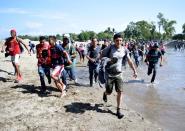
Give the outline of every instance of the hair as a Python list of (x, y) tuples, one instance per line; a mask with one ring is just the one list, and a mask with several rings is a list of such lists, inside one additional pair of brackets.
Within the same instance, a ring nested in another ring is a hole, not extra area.
[(45, 36), (40, 36), (39, 39), (39, 41), (46, 40)]
[(120, 33), (116, 33), (118, 34), (115, 34), (113, 38), (114, 40), (118, 38), (123, 38), (123, 37)]
[(98, 39), (96, 37), (92, 37), (91, 40), (92, 42), (94, 39)]
[(56, 41), (56, 37), (54, 36), (49, 36), (49, 41), (50, 39)]

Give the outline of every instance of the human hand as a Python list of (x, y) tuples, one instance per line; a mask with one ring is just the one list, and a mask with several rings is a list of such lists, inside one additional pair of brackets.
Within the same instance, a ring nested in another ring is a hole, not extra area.
[(72, 62), (71, 60), (68, 60), (68, 63), (69, 65), (73, 63)]

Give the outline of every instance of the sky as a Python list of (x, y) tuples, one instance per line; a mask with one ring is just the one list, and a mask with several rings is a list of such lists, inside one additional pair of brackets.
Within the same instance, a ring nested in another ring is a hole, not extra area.
[(9, 36), (9, 32), (12, 28), (16, 29), (19, 35), (51, 35), (67, 33), (79, 33), (83, 30), (92, 30), (96, 32), (104, 31), (108, 27), (114, 28), (117, 32), (125, 30), (126, 26), (132, 21), (135, 22), (141, 20), (153, 21), (157, 24), (158, 19), (156, 17), (159, 12), (163, 13), (165, 18), (172, 20), (176, 20), (177, 24), (175, 25), (176, 33), (182, 33), (182, 26), (185, 22), (185, 16), (184, 14), (185, 10), (184, 6), (185, 4), (185, 0), (0, 0), (0, 39), (2, 39)]

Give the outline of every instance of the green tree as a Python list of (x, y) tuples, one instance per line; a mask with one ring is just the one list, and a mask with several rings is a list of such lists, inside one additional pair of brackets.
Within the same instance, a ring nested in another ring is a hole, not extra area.
[(124, 35), (126, 39), (133, 39), (140, 38), (141, 34), (141, 33), (137, 27), (136, 23), (132, 22), (130, 22), (129, 25), (128, 24), (124, 32)]
[(176, 24), (176, 21), (174, 20), (170, 20), (166, 19), (164, 22), (163, 28), (164, 32), (163, 37), (165, 39), (170, 39), (173, 35), (175, 33), (175, 29), (174, 24)]
[(72, 40), (77, 41), (78, 41), (78, 35), (74, 33), (70, 33), (70, 36)]
[(144, 39), (148, 40), (152, 38), (151, 31), (154, 31), (153, 30), (156, 31), (154, 29), (152, 30), (152, 26), (151, 24), (144, 20), (136, 22), (136, 25), (137, 31), (138, 29), (141, 35), (140, 38), (143, 39)]
[(164, 24), (164, 22), (165, 20), (163, 15), (160, 11), (157, 16), (158, 20), (159, 19), (158, 23), (159, 33), (161, 33), (161, 28)]

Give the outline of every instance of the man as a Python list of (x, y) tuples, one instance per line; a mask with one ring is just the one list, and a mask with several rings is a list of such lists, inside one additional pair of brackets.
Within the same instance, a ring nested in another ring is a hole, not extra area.
[(69, 37), (64, 36), (63, 41), (63, 42), (62, 46), (69, 55), (72, 62), (72, 64), (63, 65), (65, 66), (66, 75), (67, 73), (72, 81), (73, 79), (76, 85), (77, 83), (77, 79), (75, 75), (75, 71), (76, 59), (76, 50), (72, 44), (73, 43), (70, 43)]
[[(124, 115), (121, 113), (120, 108), (122, 100), (123, 94), (123, 83), (121, 67), (122, 67), (122, 60), (125, 55), (127, 56), (127, 60), (130, 66), (134, 72), (134, 77), (138, 77), (137, 76), (136, 70), (132, 61), (129, 55), (129, 51), (124, 47), (122, 45), (123, 40), (122, 35), (118, 33), (114, 35), (114, 41), (113, 45), (110, 45), (103, 50), (102, 52), (101, 59), (102, 57), (106, 57), (110, 58), (110, 61), (108, 63), (107, 68), (106, 66), (107, 74), (108, 74), (105, 86), (106, 86), (106, 90), (103, 95), (103, 99), (106, 103), (107, 101), (107, 95), (109, 95), (112, 93), (113, 89), (113, 85), (115, 85), (115, 89), (117, 93), (117, 114), (116, 114), (119, 119), (121, 119)], [(112, 63), (114, 66), (111, 65)], [(112, 68), (110, 67), (112, 66)]]
[(41, 93), (46, 93), (46, 87), (44, 79), (44, 74), (47, 77), (49, 85), (51, 83), (50, 70), (51, 62), (50, 53), (49, 49), (50, 51), (50, 47), (49, 43), (46, 43), (46, 38), (43, 36), (42, 35), (39, 39), (40, 42), (36, 47), (37, 54), (36, 54), (38, 61), (38, 72), (40, 77), (41, 87)]
[(51, 78), (53, 79), (56, 86), (61, 92), (61, 97), (65, 96), (66, 95), (65, 92), (66, 85), (60, 80), (62, 73), (64, 69), (65, 60), (63, 59), (66, 59), (66, 63), (69, 64), (71, 64), (72, 63), (67, 52), (66, 52), (60, 44), (56, 44), (56, 37), (54, 36), (50, 36), (49, 39), (49, 43), (51, 47), (50, 49), (51, 55), (51, 62), (53, 70), (51, 74)]
[(92, 41), (90, 48), (89, 46), (89, 48), (88, 52), (86, 56), (89, 61), (88, 60), (89, 70), (89, 75), (90, 83), (90, 87), (93, 87), (93, 74), (94, 76), (95, 82), (97, 82), (97, 77), (98, 75), (96, 71), (97, 65), (98, 65), (100, 49), (97, 45), (97, 40), (96, 38), (92, 38), (91, 42)]
[(101, 50), (102, 50), (108, 46), (109, 45), (109, 41), (106, 39), (105, 39), (103, 44), (102, 45)]
[(35, 44), (30, 41), (29, 42), (30, 52), (30, 54), (32, 50), (33, 54), (35, 54), (35, 50), (34, 47), (35, 49)]
[(152, 80), (151, 78), (151, 83), (154, 83), (157, 71), (157, 65), (160, 58), (160, 66), (162, 66), (163, 59), (161, 51), (160, 52), (158, 43), (154, 43), (153, 48), (152, 46), (147, 54), (146, 59), (145, 61), (148, 66), (148, 73), (146, 74), (150, 75), (152, 72), (153, 70)]
[(6, 47), (6, 54), (9, 54), (11, 57), (12, 64), (14, 68), (15, 72), (16, 80), (15, 78), (15, 83), (18, 83), (21, 79), (22, 81), (22, 76), (20, 70), (19, 60), (21, 52), (21, 44), (24, 45), (24, 46), (27, 50), (30, 55), (30, 52), (27, 46), (21, 38), (17, 37), (17, 34), (15, 29), (12, 29), (10, 32), (11, 35), (12, 36), (7, 39), (6, 40), (1, 52), (4, 52), (4, 47)]

